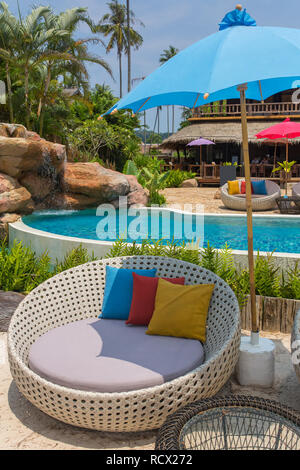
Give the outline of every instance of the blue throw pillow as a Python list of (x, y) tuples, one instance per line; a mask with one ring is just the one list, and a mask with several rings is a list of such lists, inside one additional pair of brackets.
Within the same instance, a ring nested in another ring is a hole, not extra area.
[(265, 180), (260, 180), (262, 181), (252, 181), (253, 193), (259, 195), (267, 195), (268, 193), (267, 194), (266, 184)]
[(102, 310), (100, 318), (107, 319), (113, 319), (128, 320), (131, 305), (133, 290), (133, 273), (148, 277), (156, 277), (156, 269), (147, 270), (137, 269), (120, 269), (109, 266), (106, 266), (106, 278)]

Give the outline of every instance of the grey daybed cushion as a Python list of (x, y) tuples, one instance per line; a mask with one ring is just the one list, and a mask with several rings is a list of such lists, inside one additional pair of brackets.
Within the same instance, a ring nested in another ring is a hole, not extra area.
[(126, 325), (123, 320), (101, 320), (92, 318), (72, 323), (52, 330), (41, 336), (31, 347), (29, 355), (29, 367), (40, 376), (56, 384), (75, 389), (98, 392), (125, 392), (159, 385), (183, 375), (201, 365), (204, 360), (204, 351), (201, 343), (196, 340), (180, 338), (145, 335), (146, 327)]

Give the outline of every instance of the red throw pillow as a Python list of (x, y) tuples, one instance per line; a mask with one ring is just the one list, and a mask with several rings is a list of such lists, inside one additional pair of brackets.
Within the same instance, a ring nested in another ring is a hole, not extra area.
[[(246, 183), (247, 182), (243, 181), (241, 183), (241, 194), (246, 194)], [(251, 191), (253, 195), (254, 192), (253, 187), (251, 182)]]
[[(159, 277), (155, 277), (151, 278), (133, 273), (133, 293), (129, 317), (125, 324), (129, 324), (143, 326), (148, 326), (153, 314)], [(162, 278), (174, 284), (184, 285), (185, 279), (184, 277), (180, 278)]]

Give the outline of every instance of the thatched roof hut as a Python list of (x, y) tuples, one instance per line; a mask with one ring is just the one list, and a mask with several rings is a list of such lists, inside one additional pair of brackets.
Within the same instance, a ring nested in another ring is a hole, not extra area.
[[(192, 124), (182, 129), (162, 142), (161, 147), (166, 149), (175, 150), (184, 147), (192, 141), (201, 137), (212, 141), (216, 143), (230, 143), (241, 144), (242, 140), (242, 129), (240, 121), (227, 121), (212, 122), (205, 122), (197, 124)], [(265, 129), (273, 125), (274, 125), (274, 120), (264, 120), (258, 121), (248, 121), (248, 128), (249, 142), (253, 144), (261, 145), (264, 141), (256, 139), (255, 135)], [(300, 139), (293, 139), (289, 142), (297, 145), (300, 141)]]

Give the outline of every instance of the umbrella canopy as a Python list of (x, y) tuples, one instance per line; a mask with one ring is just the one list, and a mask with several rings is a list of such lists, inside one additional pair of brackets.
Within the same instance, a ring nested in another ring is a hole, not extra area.
[(281, 91), (297, 87), (300, 76), (300, 30), (287, 28), (250, 26), (241, 26), (244, 12), (234, 10), (237, 23), (205, 38), (185, 49), (172, 58), (151, 74), (134, 89), (110, 109), (108, 113), (116, 109), (131, 109), (135, 114), (139, 111), (163, 105), (180, 105), (191, 108), (223, 99), (241, 98), (236, 86), (244, 83), (248, 85), (246, 98), (261, 101)]
[(211, 145), (215, 145), (215, 143), (207, 139), (201, 138), (196, 140), (195, 140), (186, 145), (189, 146), (194, 146)]
[[(300, 123), (291, 121), (289, 117), (282, 122), (270, 127), (259, 133), (255, 136), (259, 139), (268, 139), (272, 140), (279, 139), (285, 139), (286, 145), (286, 162), (288, 163), (289, 158), (289, 154), (288, 141), (290, 139), (296, 138), (300, 136)], [(285, 191), (287, 197), (287, 184), (288, 180), (287, 176), (287, 172), (285, 172)], [(274, 165), (276, 160), (276, 153), (275, 151), (274, 160)]]
[(268, 128), (255, 135), (259, 139), (272, 139), (270, 140), (277, 139), (292, 139), (300, 136), (300, 123), (291, 121), (289, 117), (282, 122)]

